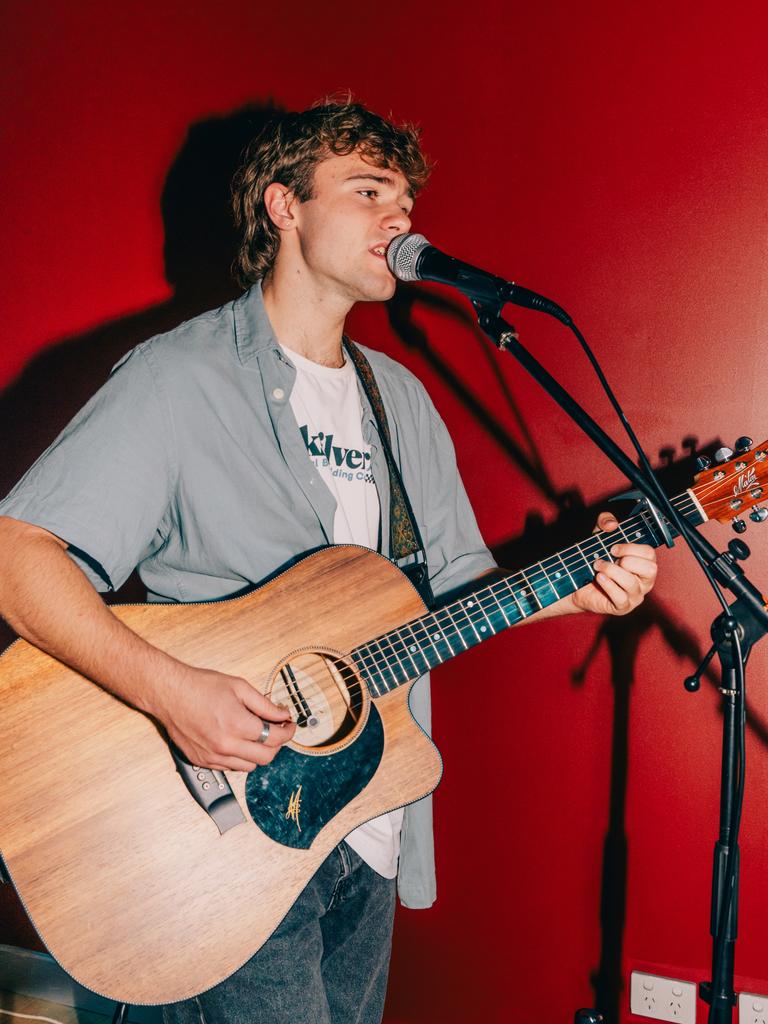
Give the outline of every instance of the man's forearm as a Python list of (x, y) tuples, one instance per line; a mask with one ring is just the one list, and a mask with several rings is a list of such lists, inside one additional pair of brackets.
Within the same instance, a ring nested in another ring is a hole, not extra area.
[(0, 614), (20, 636), (141, 710), (155, 714), (165, 686), (169, 685), (180, 666), (178, 662), (140, 638), (114, 616), (82, 572), (67, 554), (65, 542), (46, 531), (6, 517), (0, 517)]
[(43, 529), (0, 516), (0, 613), (19, 635), (130, 704), (160, 720), (172, 741), (192, 763), (211, 768), (247, 771), (271, 761), (281, 746), (292, 738), (295, 727), (287, 710), (274, 704), (244, 679), (186, 665), (147, 643), (127, 627), (106, 606), (77, 565), (66, 555), (66, 543)]

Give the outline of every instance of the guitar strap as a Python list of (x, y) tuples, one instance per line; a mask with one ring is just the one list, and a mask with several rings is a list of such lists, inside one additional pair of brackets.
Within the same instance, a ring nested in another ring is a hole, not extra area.
[(433, 607), (434, 598), (429, 581), (428, 567), (423, 542), (391, 448), (390, 432), (386, 413), (377, 383), (368, 359), (350, 339), (344, 336), (344, 346), (356, 369), (359, 378), (373, 410), (387, 463), (390, 481), (390, 558), (409, 578), (428, 607)]

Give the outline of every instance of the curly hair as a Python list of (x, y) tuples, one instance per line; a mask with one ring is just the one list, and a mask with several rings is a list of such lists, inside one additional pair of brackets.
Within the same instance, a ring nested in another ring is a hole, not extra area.
[(432, 167), (421, 151), (419, 130), (409, 123), (397, 126), (349, 99), (345, 102), (323, 102), (303, 112), (280, 113), (273, 118), (247, 147), (242, 164), (233, 179), (232, 192), (234, 216), (241, 238), (233, 269), (241, 286), (246, 287), (268, 274), (274, 264), (280, 244), (279, 232), (267, 213), (264, 203), (264, 191), (270, 183), (276, 182), (288, 188), (303, 202), (312, 198), (314, 170), (319, 162), (331, 155), (345, 155), (355, 151), (376, 166), (400, 171), (407, 180), (414, 195), (425, 185)]

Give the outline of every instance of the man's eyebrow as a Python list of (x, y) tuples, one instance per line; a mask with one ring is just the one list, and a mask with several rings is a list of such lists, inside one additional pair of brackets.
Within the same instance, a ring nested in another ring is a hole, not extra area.
[[(348, 176), (344, 181), (371, 181), (388, 186), (394, 186), (394, 179), (386, 175), (376, 175), (368, 173), (366, 174), (359, 174)], [(413, 198), (413, 190), (409, 186), (406, 193), (410, 198)]]

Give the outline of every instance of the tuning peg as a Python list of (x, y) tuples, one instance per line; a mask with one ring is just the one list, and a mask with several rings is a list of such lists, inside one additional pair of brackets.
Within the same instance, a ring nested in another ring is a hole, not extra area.
[(745, 436), (741, 436), (736, 441), (734, 446), (736, 453), (741, 454), (750, 450), (753, 444), (753, 440), (749, 437)]
[(742, 519), (734, 519), (731, 524), (733, 529), (736, 533), (741, 534), (745, 532), (747, 528), (747, 523)]
[(696, 465), (698, 470), (703, 471), (709, 469), (712, 463), (710, 458), (703, 455), (699, 455), (696, 460)]
[(754, 522), (759, 523), (768, 519), (768, 509), (764, 508), (754, 508), (749, 514), (749, 518)]
[(741, 540), (734, 538), (729, 541), (728, 548), (730, 553), (734, 560), (746, 560), (751, 554), (749, 547)]
[(714, 453), (714, 461), (721, 464), (729, 460), (734, 455), (733, 450), (727, 447), (722, 447)]

